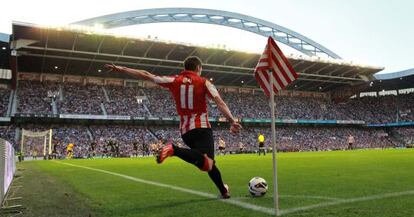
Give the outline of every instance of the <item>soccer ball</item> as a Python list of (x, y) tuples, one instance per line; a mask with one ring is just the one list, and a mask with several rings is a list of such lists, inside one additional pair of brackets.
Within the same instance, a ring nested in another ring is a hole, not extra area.
[(257, 197), (264, 196), (266, 193), (268, 189), (268, 186), (266, 180), (260, 177), (255, 177), (251, 179), (248, 184), (249, 191), (251, 195)]

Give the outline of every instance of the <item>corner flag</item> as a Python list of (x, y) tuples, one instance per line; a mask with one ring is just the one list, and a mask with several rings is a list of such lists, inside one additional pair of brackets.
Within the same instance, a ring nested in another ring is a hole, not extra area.
[(279, 205), (279, 197), (277, 179), (276, 143), (275, 120), (275, 111), (274, 94), (278, 92), (283, 89), (299, 77), (271, 36), (269, 37), (268, 42), (263, 53), (260, 58), (254, 72), (257, 81), (265, 93), (270, 99), (271, 115), (272, 120), (271, 124), (272, 140), (272, 148), (273, 170), (273, 191), (275, 216), (280, 216)]
[[(298, 78), (297, 74), (273, 39), (272, 37), (268, 37), (268, 42), (263, 53), (260, 58), (254, 72), (257, 81), (267, 96), (269, 97), (271, 88), (272, 85), (274, 93), (276, 93), (283, 89), (288, 85)], [(269, 80), (273, 78), (273, 81)], [(270, 84), (273, 83), (273, 85)]]

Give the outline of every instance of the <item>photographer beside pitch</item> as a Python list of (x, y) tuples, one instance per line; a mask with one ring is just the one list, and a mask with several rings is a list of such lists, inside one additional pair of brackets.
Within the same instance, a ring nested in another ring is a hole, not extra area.
[(208, 120), (207, 103), (207, 97), (211, 98), (216, 104), (221, 113), (225, 116), (230, 123), (230, 131), (233, 133), (238, 133), (242, 127), (234, 118), (225, 102), (221, 98), (215, 86), (205, 78), (201, 77), (202, 65), (201, 60), (197, 57), (193, 56), (187, 58), (184, 62), (184, 71), (175, 76), (157, 76), (144, 70), (138, 70), (106, 63), (105, 67), (115, 71), (125, 73), (137, 78), (153, 82), (165, 88), (168, 88), (174, 99), (177, 111), (180, 117), (180, 130), (183, 141), (190, 149), (181, 148), (173, 144), (169, 144), (163, 147), (159, 152), (157, 158), (157, 163), (162, 163), (167, 157), (176, 156), (189, 163), (194, 165), (203, 171), (207, 171), (209, 176), (221, 193), (221, 197), (225, 199), (230, 198), (230, 193), (227, 185), (223, 183), (220, 171), (215, 164), (214, 157), (214, 141), (211, 126)]

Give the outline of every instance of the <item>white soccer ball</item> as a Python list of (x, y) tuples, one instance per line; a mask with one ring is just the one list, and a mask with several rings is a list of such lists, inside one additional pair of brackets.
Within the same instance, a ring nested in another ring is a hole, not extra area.
[(268, 189), (268, 186), (266, 180), (260, 177), (255, 177), (251, 179), (248, 184), (249, 191), (251, 195), (257, 197), (264, 196), (266, 193)]

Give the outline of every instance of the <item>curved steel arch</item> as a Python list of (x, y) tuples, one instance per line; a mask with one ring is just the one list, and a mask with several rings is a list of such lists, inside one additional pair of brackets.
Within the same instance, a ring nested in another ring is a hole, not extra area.
[(106, 28), (113, 28), (140, 24), (166, 22), (189, 22), (221, 25), (235, 28), (261, 35), (266, 37), (271, 36), (276, 40), (289, 46), (309, 56), (316, 56), (319, 54), (323, 54), (335, 59), (341, 59), (341, 57), (325, 47), (310, 39), (298, 33), (286, 28), (270, 22), (250, 16), (232, 12), (218, 10), (194, 8), (156, 8), (154, 9), (149, 9), (130, 11), (106, 15), (75, 22), (74, 24), (92, 26), (96, 24), (101, 24)]

